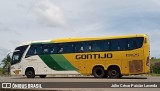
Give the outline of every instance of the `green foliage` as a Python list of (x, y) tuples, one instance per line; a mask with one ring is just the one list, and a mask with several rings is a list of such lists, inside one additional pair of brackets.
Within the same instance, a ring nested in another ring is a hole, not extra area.
[(156, 65), (151, 65), (151, 73), (160, 74), (160, 67), (154, 66)]
[(150, 67), (151, 70), (151, 73), (158, 74), (160, 74), (160, 59), (151, 59), (150, 62), (151, 66), (150, 64), (151, 69)]
[(150, 64), (153, 65), (158, 62), (160, 62), (160, 59), (150, 59)]
[(0, 75), (2, 75), (3, 70), (4, 69), (0, 68)]
[(1, 73), (5, 75), (6, 74), (8, 74), (9, 76), (11, 63), (11, 58), (8, 54), (7, 57), (2, 60), (3, 68), (2, 66)]

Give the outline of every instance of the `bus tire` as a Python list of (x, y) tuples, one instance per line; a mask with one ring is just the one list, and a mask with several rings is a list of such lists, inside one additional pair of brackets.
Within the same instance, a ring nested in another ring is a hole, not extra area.
[(26, 70), (25, 74), (27, 77), (28, 78), (34, 78), (35, 76), (35, 72), (33, 68), (30, 68)]
[(41, 75), (38, 77), (43, 78), (47, 77), (45, 76), (47, 75)]
[(109, 79), (110, 78), (117, 78), (121, 77), (120, 71), (119, 67), (113, 66), (111, 67), (109, 67), (108, 72)]
[(101, 67), (95, 67), (93, 70), (93, 74), (95, 78), (103, 78), (105, 76), (105, 72), (103, 68)]

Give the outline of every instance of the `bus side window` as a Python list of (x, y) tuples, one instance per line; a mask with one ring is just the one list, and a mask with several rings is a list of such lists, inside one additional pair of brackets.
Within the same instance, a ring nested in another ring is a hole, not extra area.
[(91, 42), (79, 42), (75, 43), (75, 52), (90, 52), (92, 49)]
[(91, 45), (89, 45), (89, 49), (91, 52), (92, 48)]
[(64, 50), (63, 53), (73, 53), (74, 52), (74, 48), (72, 47), (74, 47), (73, 43), (64, 43), (63, 46)]
[(31, 45), (31, 46), (28, 52), (27, 53), (27, 58), (29, 56), (36, 55), (40, 55), (42, 52), (42, 45), (40, 44), (34, 44), (36, 45)]
[(58, 44), (58, 54), (61, 53), (59, 54), (63, 53), (63, 46), (60, 44)]
[(135, 44), (135, 40), (133, 38), (129, 38), (128, 41), (128, 45), (127, 43), (128, 49), (129, 50), (135, 49), (136, 45)]
[(105, 51), (110, 51), (110, 40), (104, 40), (106, 41), (102, 41), (104, 42), (104, 46), (102, 50)]
[(74, 42), (75, 52), (82, 52), (83, 51), (83, 47), (81, 42), (76, 42), (75, 44)]
[(99, 40), (97, 41), (92, 41), (92, 51), (96, 52), (103, 51), (109, 51), (110, 49), (110, 41), (108, 40)]
[(84, 49), (82, 45), (80, 48), (80, 51), (84, 51)]
[(45, 54), (49, 54), (50, 52), (49, 53), (50, 49), (50, 44), (45, 44), (43, 45), (42, 46), (42, 53)]
[(72, 43), (72, 48), (74, 54), (76, 52), (76, 48), (74, 43)]
[(117, 41), (119, 41), (118, 45), (119, 43), (119, 50), (124, 51), (128, 49), (127, 46), (127, 39), (120, 39)]
[(116, 51), (120, 50), (119, 43), (118, 45), (118, 40), (117, 39), (113, 39), (112, 41), (111, 39), (111, 51)]
[(113, 39), (115, 40), (111, 40), (111, 50), (114, 51), (124, 51), (128, 49), (127, 46), (127, 39)]
[(91, 50), (91, 43), (89, 42), (82, 42), (83, 51), (86, 52), (90, 52)]
[(95, 52), (101, 51), (102, 46), (101, 48), (101, 42), (99, 41), (92, 41), (92, 51)]
[(62, 43), (58, 45), (58, 53), (73, 53), (74, 49), (74, 45), (71, 43)]
[(63, 48), (62, 46), (59, 50), (59, 53), (62, 53), (63, 52)]
[(50, 47), (50, 53), (52, 54), (56, 54), (57, 52), (57, 45), (55, 44), (51, 44)]

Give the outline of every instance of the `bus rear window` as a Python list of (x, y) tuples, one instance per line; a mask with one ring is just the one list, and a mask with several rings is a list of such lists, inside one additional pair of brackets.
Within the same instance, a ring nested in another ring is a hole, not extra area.
[(136, 38), (136, 48), (141, 48), (143, 44), (144, 38), (142, 37), (138, 37), (140, 38)]
[(139, 37), (137, 38), (129, 38), (128, 41), (128, 50), (130, 50), (140, 48), (142, 47), (144, 39), (143, 37)]

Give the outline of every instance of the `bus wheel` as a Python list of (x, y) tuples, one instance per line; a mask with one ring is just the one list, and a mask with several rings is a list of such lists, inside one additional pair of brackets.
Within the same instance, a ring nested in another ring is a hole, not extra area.
[(111, 78), (120, 78), (121, 76), (120, 71), (118, 67), (112, 66), (114, 67), (110, 67), (108, 70), (108, 76)]
[(101, 67), (95, 67), (93, 70), (93, 74), (95, 78), (103, 78), (105, 76), (105, 72), (103, 68)]
[(34, 78), (35, 76), (35, 74), (34, 69), (27, 69), (25, 74), (27, 77), (28, 78)]
[(45, 75), (40, 75), (40, 78), (45, 78), (47, 76)]

